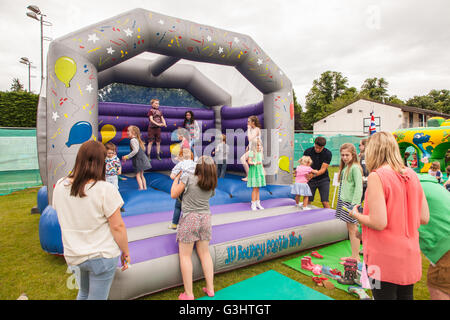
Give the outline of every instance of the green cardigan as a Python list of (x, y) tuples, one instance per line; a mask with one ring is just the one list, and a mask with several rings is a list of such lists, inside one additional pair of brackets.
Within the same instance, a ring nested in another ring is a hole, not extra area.
[(363, 180), (361, 171), (359, 166), (354, 164), (350, 167), (350, 171), (347, 178), (346, 176), (346, 172), (349, 167), (345, 166), (341, 174), (341, 181), (342, 181), (340, 193), (340, 199), (343, 201), (348, 202), (352, 204), (360, 204), (362, 195), (363, 187)]

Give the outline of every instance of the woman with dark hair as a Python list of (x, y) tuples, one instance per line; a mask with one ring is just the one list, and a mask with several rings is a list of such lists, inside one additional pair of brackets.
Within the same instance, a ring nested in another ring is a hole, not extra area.
[(120, 213), (120, 209), (124, 203), (118, 189), (112, 184), (105, 181), (105, 168), (106, 148), (99, 142), (91, 140), (82, 144), (78, 152), (73, 170), (68, 176), (60, 179), (56, 184), (54, 189), (52, 206), (56, 210), (61, 230), (65, 259), (68, 265), (80, 269), (80, 285), (77, 300), (107, 300), (120, 255), (123, 268), (125, 271), (130, 260), (126, 227)]
[(253, 115), (248, 118), (247, 127), (248, 128), (247, 133), (249, 145), (248, 146), (245, 153), (241, 156), (240, 160), (245, 170), (246, 175), (247, 176), (241, 180), (245, 181), (249, 180), (248, 179), (249, 166), (247, 160), (248, 162), (249, 154), (249, 150), (255, 149), (257, 144), (258, 140), (262, 142), (261, 137), (261, 126), (259, 120), (257, 116)]
[(210, 297), (214, 296), (214, 287), (213, 282), (214, 272), (212, 259), (209, 250), (209, 243), (211, 239), (212, 226), (211, 225), (211, 214), (209, 204), (209, 199), (214, 196), (217, 183), (217, 175), (216, 166), (212, 158), (208, 156), (201, 156), (198, 160), (194, 175), (184, 175), (180, 177), (181, 173), (176, 177), (172, 185), (171, 192), (171, 197), (176, 200), (183, 192), (182, 205), (182, 210), (183, 214), (179, 222), (177, 233), (177, 240), (179, 244), (179, 251), (180, 265), (183, 281), (185, 291), (178, 296), (180, 300), (194, 300), (193, 287), (193, 279), (192, 252), (195, 245), (198, 256), (200, 259), (207, 286), (202, 290)]
[(184, 124), (184, 128), (189, 132), (190, 136), (190, 140), (189, 140), (191, 148), (194, 154), (195, 161), (197, 157), (194, 148), (195, 143), (200, 139), (201, 128), (197, 121), (195, 120), (193, 112), (189, 110), (185, 113)]

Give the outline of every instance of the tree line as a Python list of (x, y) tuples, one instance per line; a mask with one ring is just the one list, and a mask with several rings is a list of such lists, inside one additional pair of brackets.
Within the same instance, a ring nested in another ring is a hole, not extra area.
[(313, 85), (306, 97), (305, 106), (305, 112), (297, 101), (294, 92), (295, 118), (295, 130), (312, 130), (314, 123), (358, 100), (364, 98), (385, 103), (391, 103), (401, 105), (411, 106), (435, 111), (443, 113), (450, 114), (450, 90), (431, 90), (427, 95), (415, 96), (405, 101), (403, 101), (395, 95), (388, 95), (388, 81), (383, 78), (370, 78), (366, 79), (359, 90), (357, 88), (348, 86), (348, 79), (339, 72), (333, 71), (325, 71), (319, 78), (313, 81)]

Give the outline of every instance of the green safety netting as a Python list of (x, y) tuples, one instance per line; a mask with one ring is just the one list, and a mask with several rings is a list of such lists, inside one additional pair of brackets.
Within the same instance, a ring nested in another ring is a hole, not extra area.
[(327, 142), (325, 147), (332, 152), (332, 157), (331, 166), (339, 166), (340, 160), (340, 146), (345, 143), (350, 143), (354, 144), (359, 154), (359, 143), (364, 137), (353, 136), (349, 135), (336, 135), (330, 136), (322, 135), (318, 135), (303, 133), (295, 133), (294, 140), (295, 144), (294, 151), (294, 167), (297, 167), (297, 162), (301, 157), (306, 149), (310, 147), (314, 146), (314, 141), (316, 137), (321, 136), (326, 138)]
[(39, 170), (37, 154), (36, 129), (16, 129), (0, 128), (0, 195), (8, 194), (15, 191), (42, 184)]

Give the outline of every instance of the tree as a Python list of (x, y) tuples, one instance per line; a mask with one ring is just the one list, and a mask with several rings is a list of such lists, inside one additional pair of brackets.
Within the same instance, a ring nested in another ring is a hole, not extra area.
[(348, 89), (347, 85), (348, 81), (340, 72), (331, 71), (327, 71), (321, 74), (320, 78), (313, 81), (313, 86), (306, 97), (306, 111), (304, 114), (304, 120), (303, 122), (305, 129), (312, 129), (313, 123), (321, 119), (327, 115), (326, 106), (332, 103), (337, 98), (341, 96)]
[(295, 93), (294, 89), (293, 91), (293, 95), (294, 111), (294, 126), (295, 130), (302, 130), (303, 126), (303, 122), (302, 124), (303, 118), (303, 112), (302, 107), (298, 102)]
[(376, 101), (385, 102), (385, 101), (389, 96), (387, 93), (388, 82), (383, 78), (379, 78), (379, 79), (375, 77), (376, 78), (369, 78), (365, 80), (361, 88), (362, 89), (361, 93), (365, 95), (369, 98)]
[(13, 78), (13, 81), (10, 88), (11, 92), (24, 92), (24, 86), (20, 81), (18, 78)]

